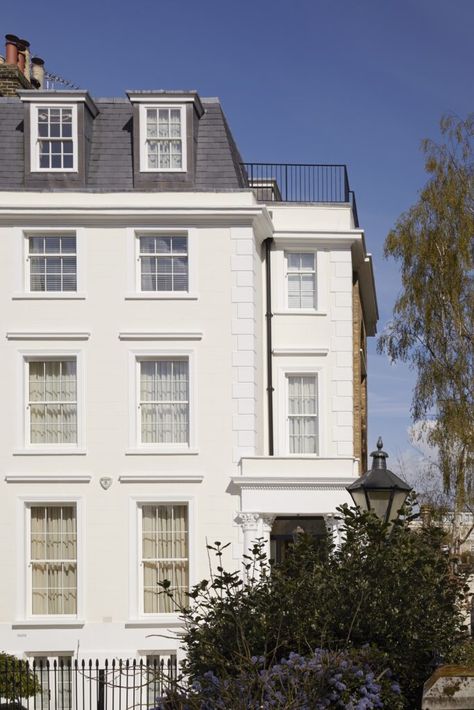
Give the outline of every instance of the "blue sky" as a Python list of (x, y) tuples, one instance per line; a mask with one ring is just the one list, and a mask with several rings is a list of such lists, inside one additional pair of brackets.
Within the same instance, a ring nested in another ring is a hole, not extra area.
[[(219, 96), (245, 161), (347, 163), (352, 187), (356, 192), (361, 224), (365, 228), (368, 248), (374, 255), (382, 331), (400, 287), (397, 266), (382, 259), (383, 240), (399, 215), (415, 201), (425, 179), (420, 144), (422, 137), (438, 137), (439, 117), (448, 112), (464, 117), (473, 108), (473, 54), (474, 0), (293, 0), (241, 0), (234, 2), (227, 0), (84, 0), (77, 2), (27, 0), (20, 4), (4, 3), (0, 14), (4, 31), (30, 40), (33, 52), (45, 59), (47, 69), (86, 89), (94, 96), (123, 96), (126, 89), (197, 89), (202, 96)], [(385, 357), (375, 355), (375, 342), (371, 343), (369, 365), (369, 432), (371, 449), (380, 433), (393, 460), (408, 447), (407, 433), (413, 376), (405, 367), (389, 365)]]

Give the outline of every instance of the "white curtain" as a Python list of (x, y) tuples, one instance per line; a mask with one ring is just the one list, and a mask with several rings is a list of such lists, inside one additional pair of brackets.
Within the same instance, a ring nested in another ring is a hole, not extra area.
[(77, 610), (77, 546), (76, 511), (74, 506), (36, 506), (31, 508), (31, 553), (32, 575), (32, 612), (39, 615), (58, 614), (75, 614)]
[(157, 361), (141, 361), (140, 366), (140, 400), (141, 422), (141, 443), (187, 443), (189, 439), (188, 361), (174, 360), (159, 360)]
[(188, 548), (187, 505), (147, 505), (142, 507), (142, 543), (144, 598), (144, 613), (158, 613), (173, 612), (175, 608), (171, 600), (165, 595), (160, 593), (157, 583), (166, 579), (171, 582), (171, 589), (179, 603), (185, 603), (186, 599), (184, 592), (188, 590)]
[(288, 376), (289, 406), (289, 433), (290, 453), (313, 454), (318, 454), (317, 402), (317, 377), (312, 375)]
[(47, 361), (29, 361), (29, 398), (30, 420), (30, 439), (31, 443), (45, 444), (50, 443), (62, 443), (71, 444), (77, 442), (77, 393), (76, 360), (49, 360)]
[(288, 270), (288, 308), (316, 308), (316, 289), (315, 266), (315, 258), (313, 253), (291, 253), (287, 254)]

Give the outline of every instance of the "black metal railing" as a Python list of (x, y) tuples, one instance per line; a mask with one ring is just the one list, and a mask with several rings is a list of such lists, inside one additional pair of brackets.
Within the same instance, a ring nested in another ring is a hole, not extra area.
[(46, 660), (22, 661), (0, 656), (0, 708), (6, 710), (99, 710), (152, 710), (167, 687), (177, 681), (178, 669), (175, 655), (155, 656), (153, 661), (112, 659), (102, 662), (90, 660), (52, 661)]
[(357, 211), (354, 192), (350, 189), (346, 164), (297, 164), (275, 163), (242, 163), (243, 174), (247, 185), (254, 190), (258, 201), (269, 202), (351, 203), (355, 221), (358, 228)]

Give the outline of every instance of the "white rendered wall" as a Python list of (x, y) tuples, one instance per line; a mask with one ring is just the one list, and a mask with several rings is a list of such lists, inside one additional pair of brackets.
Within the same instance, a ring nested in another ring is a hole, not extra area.
[[(0, 557), (3, 573), (0, 579), (0, 632), (2, 650), (19, 653), (72, 652), (80, 656), (137, 657), (141, 651), (173, 651), (178, 642), (164, 638), (177, 623), (169, 615), (141, 618), (138, 605), (137, 502), (187, 502), (190, 510), (190, 583), (208, 575), (207, 540), (237, 541), (239, 532), (233, 523), (240, 499), (228, 492), (230, 476), (237, 473), (238, 446), (256, 454), (260, 365), (256, 330), (262, 315), (256, 312), (260, 285), (254, 221), (262, 218), (263, 209), (255, 206), (251, 193), (193, 196), (153, 195), (153, 209), (148, 195), (27, 194), (21, 196), (0, 194), (0, 263), (7, 265), (0, 281), (3, 335), (0, 341), (0, 356), (4, 371), (0, 436)], [(25, 503), (76, 503), (80, 512), (79, 588), (82, 601), (77, 618), (64, 623), (59, 617), (40, 623), (26, 615), (26, 572)], [(84, 442), (80, 452), (71, 454), (28, 455), (23, 441), (22, 353), (81, 353), (82, 363), (79, 379), (84, 405)], [(131, 383), (135, 354), (190, 354), (195, 436), (188, 453), (150, 455), (139, 451), (133, 433), (135, 403)], [(195, 288), (189, 299), (158, 299), (137, 297), (134, 281), (134, 229), (184, 229), (193, 240)], [(64, 228), (77, 232), (80, 298), (29, 298), (24, 289), (24, 233), (30, 230), (59, 231)], [(251, 296), (234, 298), (232, 279), (238, 289), (250, 289)], [(236, 390), (237, 384), (248, 384), (252, 389), (249, 398)], [(109, 490), (104, 490), (99, 481), (105, 476), (113, 480)], [(249, 358), (250, 364), (238, 364), (238, 357)], [(242, 284), (249, 275), (252, 282), (248, 288)], [(245, 268), (240, 268), (239, 257), (246, 259)]]
[[(250, 191), (238, 193), (150, 194), (0, 193), (0, 263), (5, 265), (0, 282), (3, 332), (0, 354), (4, 374), (0, 434), (0, 634), (2, 649), (18, 653), (73, 652), (80, 657), (137, 657), (145, 651), (173, 651), (178, 643), (165, 638), (177, 621), (168, 615), (143, 618), (138, 605), (137, 506), (140, 502), (187, 502), (190, 510), (190, 583), (209, 575), (206, 541), (232, 542), (226, 560), (234, 567), (252, 533), (270, 535), (273, 514), (332, 514), (345, 497), (344, 485), (358, 473), (352, 454), (352, 246), (362, 235), (352, 228), (348, 207), (271, 206), (273, 225)], [(74, 501), (81, 511), (80, 610), (75, 622), (36, 623), (26, 615), (24, 505), (36, 501)], [(84, 441), (80, 454), (28, 455), (23, 442), (22, 352), (79, 352), (82, 362), (80, 377), (84, 407)], [(132, 382), (134, 358), (139, 354), (189, 354), (193, 395), (194, 435), (188, 453), (150, 455), (141, 451), (133, 435), (136, 404)], [(189, 233), (192, 286), (189, 298), (168, 299), (142, 297), (135, 291), (135, 230), (179, 229)], [(24, 231), (65, 229), (78, 233), (79, 298), (24, 298)], [(281, 383), (286, 370), (316, 368), (320, 377), (320, 456), (300, 462), (289, 456), (284, 433), (285, 405)], [(283, 262), (287, 247), (315, 249), (318, 265), (318, 308), (315, 314), (300, 315), (284, 313)], [(265, 363), (265, 296), (260, 243), (272, 234), (273, 361), (276, 459), (269, 458)], [(99, 482), (104, 476), (113, 480), (107, 491)]]

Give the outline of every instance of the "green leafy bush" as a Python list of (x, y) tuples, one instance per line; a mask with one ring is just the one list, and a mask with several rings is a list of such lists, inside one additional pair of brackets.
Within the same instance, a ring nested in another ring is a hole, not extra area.
[[(187, 656), (183, 668), (185, 675), (193, 681), (210, 671), (221, 680), (252, 672), (252, 657), (262, 657), (266, 669), (295, 653), (306, 657), (319, 648), (338, 651), (370, 645), (375, 647), (387, 658), (387, 665), (400, 681), (405, 707), (414, 708), (419, 702), (424, 681), (430, 676), (437, 659), (451, 660), (457, 646), (466, 637), (463, 625), (466, 587), (463, 573), (455, 571), (443, 549), (444, 533), (440, 528), (431, 527), (414, 532), (400, 519), (391, 530), (371, 514), (360, 514), (344, 506), (340, 511), (343, 518), (343, 542), (338, 550), (334, 548), (328, 538), (318, 542), (302, 535), (282, 564), (270, 565), (258, 543), (246, 561), (246, 574), (225, 571), (222, 561), (225, 547), (218, 542), (209, 547), (217, 556), (217, 573), (208, 580), (203, 580), (190, 592), (190, 607), (179, 609), (185, 625), (183, 641)], [(164, 593), (171, 594), (164, 584)]]
[(31, 671), (27, 662), (19, 659), (14, 656), (0, 652), (0, 700), (21, 703), (21, 700), (33, 696), (39, 692), (41, 688), (38, 680), (35, 674)]

